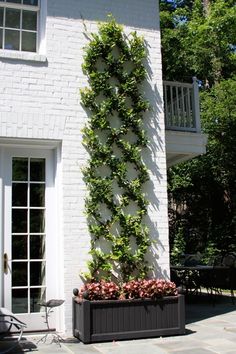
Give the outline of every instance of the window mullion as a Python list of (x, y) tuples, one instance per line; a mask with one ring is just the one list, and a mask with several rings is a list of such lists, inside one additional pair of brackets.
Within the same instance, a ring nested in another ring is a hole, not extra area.
[(40, 37), (39, 24), (40, 20), (39, 11), (37, 13), (37, 26), (36, 31), (37, 29), (36, 40), (36, 50), (38, 53), (39, 49), (39, 35)]
[(21, 10), (20, 13), (20, 37), (19, 50), (22, 51), (22, 28), (23, 14), (23, 10)]
[(33, 11), (37, 11), (37, 13), (40, 9), (40, 6), (25, 5), (21, 4), (8, 3), (4, 2), (0, 2), (0, 7), (18, 9)]
[(27, 216), (27, 236), (28, 255), (27, 253), (28, 265), (27, 263), (28, 277), (27, 281), (28, 283), (28, 313), (30, 313), (30, 158), (28, 158), (28, 175), (27, 182), (28, 186), (27, 201), (27, 207), (28, 211)]
[(2, 49), (6, 48), (5, 47), (5, 22), (6, 14), (6, 10), (4, 7), (3, 16), (3, 22), (2, 37)]

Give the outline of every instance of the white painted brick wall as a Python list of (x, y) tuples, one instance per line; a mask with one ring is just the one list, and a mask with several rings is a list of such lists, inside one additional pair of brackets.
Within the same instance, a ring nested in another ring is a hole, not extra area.
[(46, 52), (47, 62), (21, 61), (14, 59), (0, 59), (0, 137), (40, 139), (56, 139), (62, 141), (62, 185), (63, 251), (64, 263), (62, 268), (64, 273), (59, 275), (63, 291), (60, 295), (66, 300), (64, 308), (64, 324), (60, 327), (70, 332), (71, 328), (71, 301), (72, 289), (81, 285), (79, 273), (86, 270), (86, 263), (88, 259), (89, 239), (84, 211), (84, 198), (87, 192), (82, 179), (81, 167), (86, 164), (87, 154), (81, 143), (82, 139), (81, 130), (87, 119), (86, 114), (80, 104), (79, 89), (87, 85), (87, 81), (82, 72), (81, 68), (83, 53), (83, 47), (87, 44), (84, 23), (89, 31), (96, 31), (98, 21), (105, 20), (108, 13), (112, 13), (118, 22), (124, 24), (127, 33), (135, 29), (144, 36), (147, 43), (148, 55), (149, 77), (148, 84), (144, 85), (144, 95), (148, 97), (153, 108), (151, 113), (146, 114), (146, 122), (151, 144), (149, 150), (144, 152), (144, 158), (150, 169), (151, 182), (147, 186), (147, 190), (150, 201), (149, 213), (152, 238), (158, 241), (152, 251), (151, 259), (156, 269), (157, 276), (169, 276), (169, 257), (167, 207), (165, 142), (164, 131), (164, 121), (162, 109), (162, 79), (159, 26), (157, 0), (88, 0), (49, 0), (48, 5), (46, 27)]

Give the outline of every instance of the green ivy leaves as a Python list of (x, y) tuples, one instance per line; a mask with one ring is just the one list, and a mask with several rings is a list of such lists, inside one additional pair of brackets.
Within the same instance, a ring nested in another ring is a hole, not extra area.
[[(83, 142), (89, 152), (90, 156), (88, 167), (83, 170), (84, 179), (88, 190), (88, 196), (85, 203), (91, 237), (91, 251), (92, 259), (89, 263), (90, 278), (95, 279), (105, 278), (109, 279), (112, 275), (119, 273), (123, 282), (136, 277), (144, 277), (149, 269), (145, 258), (150, 242), (148, 229), (143, 223), (143, 218), (147, 213), (147, 207), (148, 203), (142, 191), (143, 184), (149, 179), (147, 169), (141, 158), (141, 152), (148, 142), (142, 121), (142, 113), (149, 109), (149, 104), (142, 96), (140, 92), (140, 85), (146, 77), (146, 70), (142, 61), (147, 57), (143, 39), (134, 32), (127, 37), (124, 33), (122, 27), (111, 18), (109, 22), (99, 25), (98, 34), (92, 34), (92, 38), (85, 52), (83, 67), (83, 71), (87, 75), (90, 87), (81, 90), (81, 102), (90, 112), (90, 117), (87, 125), (83, 130)], [(137, 176), (130, 179), (130, 163)], [(130, 133), (135, 139), (129, 139)]]

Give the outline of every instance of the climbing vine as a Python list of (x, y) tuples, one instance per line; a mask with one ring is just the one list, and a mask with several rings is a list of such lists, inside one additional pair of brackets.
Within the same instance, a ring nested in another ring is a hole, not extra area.
[(90, 273), (86, 276), (95, 280), (102, 278), (110, 279), (112, 275), (119, 274), (124, 281), (139, 277), (144, 278), (149, 269), (145, 256), (150, 244), (149, 231), (142, 221), (147, 212), (148, 203), (142, 190), (143, 184), (149, 179), (147, 169), (141, 157), (141, 151), (147, 144), (147, 137), (143, 125), (143, 112), (149, 109), (149, 105), (140, 92), (140, 85), (146, 77), (146, 71), (143, 62), (146, 57), (146, 52), (143, 39), (134, 32), (127, 37), (124, 33), (122, 28), (112, 17), (109, 22), (100, 24), (97, 34), (91, 34), (91, 40), (85, 50), (83, 69), (88, 78), (89, 87), (81, 90), (81, 96), (82, 104), (90, 111), (88, 123), (83, 130), (83, 142), (90, 154), (88, 165), (83, 171), (84, 178), (88, 191), (88, 196), (85, 201), (85, 205), (91, 237), (91, 252), (92, 258), (88, 265)]

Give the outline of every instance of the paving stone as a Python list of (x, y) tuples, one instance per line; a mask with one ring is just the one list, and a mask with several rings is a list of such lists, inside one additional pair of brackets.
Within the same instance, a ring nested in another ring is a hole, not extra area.
[(151, 344), (155, 343), (156, 340), (160, 339), (160, 337), (156, 338), (151, 338), (141, 339), (127, 340), (117, 341), (116, 343), (120, 346), (128, 346), (126, 345), (130, 346), (143, 344), (148, 345), (146, 344)]
[[(219, 353), (211, 350), (205, 349), (204, 347), (200, 347), (198, 348), (191, 349), (191, 354), (211, 354), (215, 353), (213, 354)], [(176, 351), (168, 352), (168, 354), (190, 354), (189, 350), (178, 350)], [(221, 354), (223, 354), (222, 352)]]
[(211, 349), (218, 350), (225, 350), (223, 351), (229, 350), (227, 351), (235, 349), (235, 351), (236, 353), (235, 342), (232, 341), (224, 338), (218, 338), (216, 337), (215, 339), (211, 339), (203, 341), (209, 346), (207, 347), (211, 347)]
[(95, 345), (90, 344), (84, 345), (86, 344), (78, 343), (66, 343), (68, 344), (63, 344), (63, 347), (67, 349), (68, 350), (67, 353), (76, 354), (101, 354), (101, 351), (97, 350), (94, 346)]
[(236, 334), (236, 326), (232, 326), (230, 327), (224, 327), (224, 330), (228, 332), (230, 332)]
[(219, 321), (214, 320), (216, 321), (210, 320), (212, 321), (207, 322), (207, 325), (209, 329), (214, 328), (222, 328), (222, 329), (229, 326), (229, 322), (223, 321), (217, 320)]
[[(121, 341), (117, 341), (113, 340), (115, 341), (100, 343), (96, 343), (92, 344), (95, 345), (93, 346), (100, 349), (101, 348), (113, 348), (115, 346), (119, 346), (119, 343), (121, 343)], [(127, 343), (130, 344), (130, 341), (125, 341), (123, 342), (125, 343), (129, 342)]]
[(169, 352), (159, 347), (156, 347), (152, 345), (147, 343), (145, 346), (145, 344), (126, 346), (118, 346), (103, 348), (100, 347), (101, 353), (108, 354), (143, 354), (145, 353), (150, 354), (148, 353), (157, 354), (166, 354)]
[[(185, 341), (171, 342), (161, 343), (155, 344), (155, 345), (160, 347), (166, 350), (180, 350), (181, 347), (181, 350), (190, 349), (201, 346), (201, 341), (193, 340), (187, 340)], [(191, 351), (192, 353), (192, 350)]]

